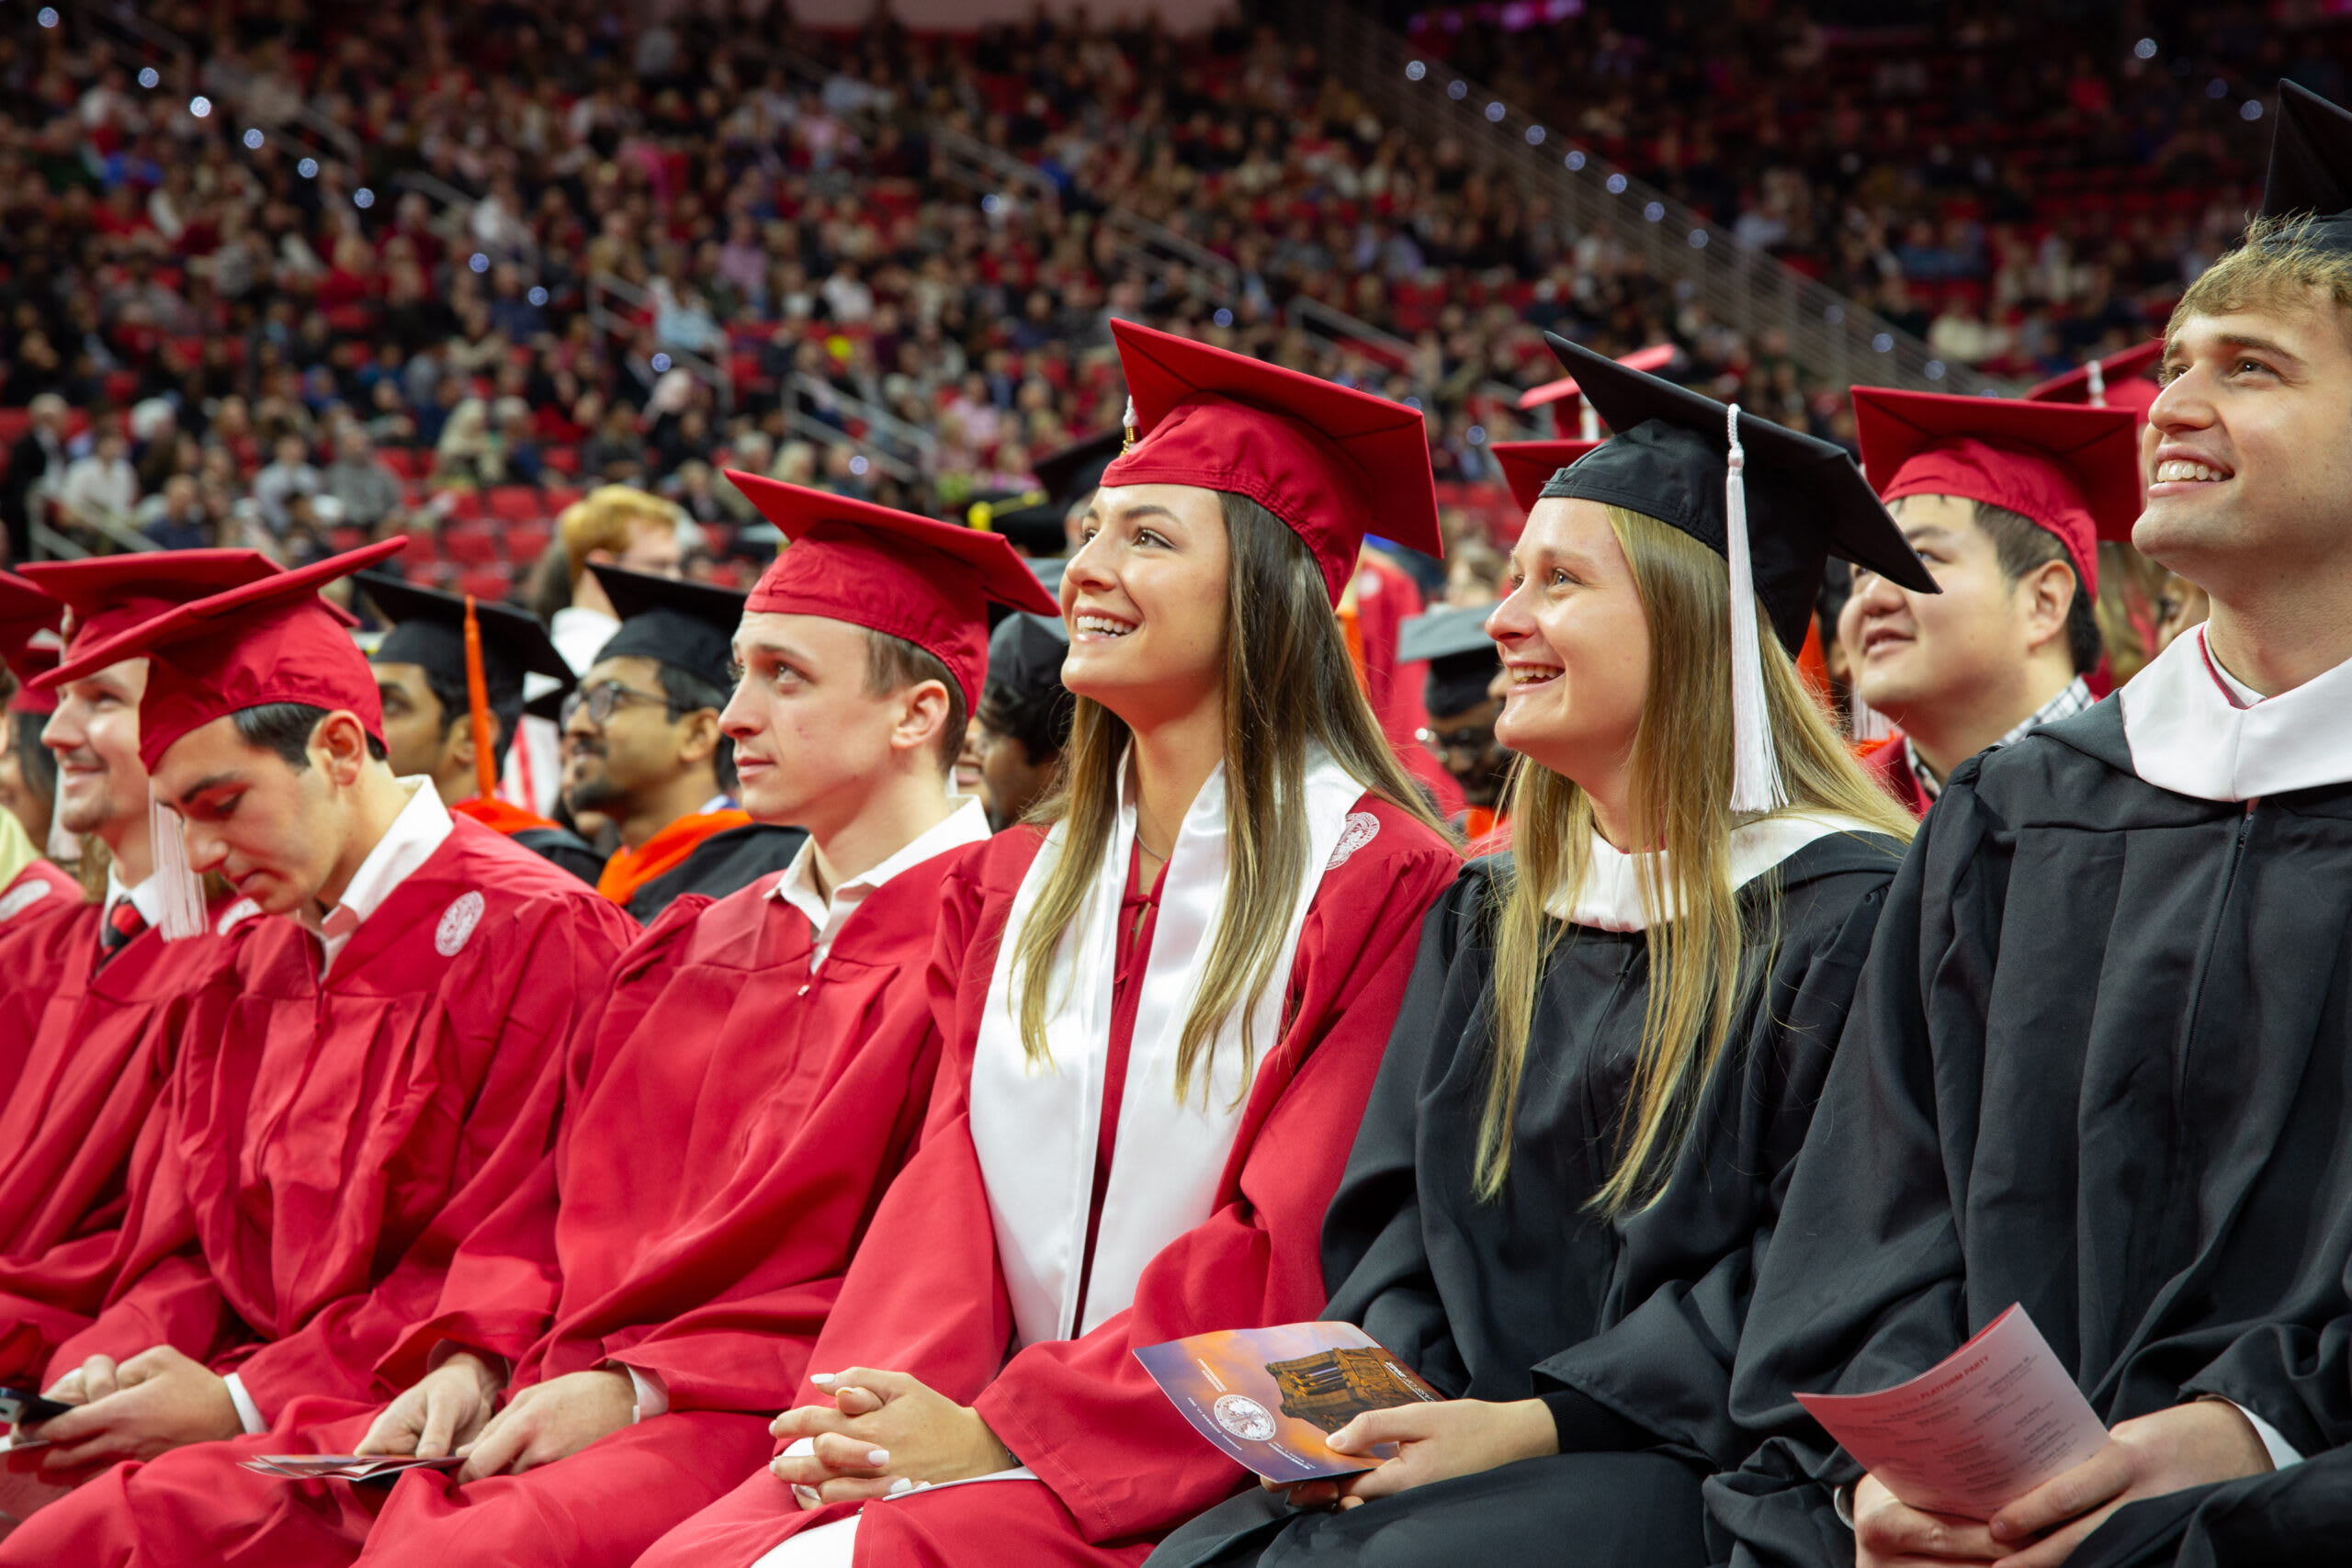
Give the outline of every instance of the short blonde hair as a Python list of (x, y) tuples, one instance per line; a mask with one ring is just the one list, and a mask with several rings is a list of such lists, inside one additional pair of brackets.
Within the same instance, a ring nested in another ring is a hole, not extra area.
[(557, 525), (566, 557), (570, 581), (576, 588), (592, 551), (604, 550), (616, 557), (626, 551), (634, 536), (649, 527), (675, 528), (679, 509), (664, 499), (629, 485), (611, 484), (599, 487), (563, 511)]
[(2339, 325), (2352, 334), (2352, 254), (2317, 242), (2308, 215), (2256, 219), (2248, 228), (2243, 243), (2201, 274), (2184, 293), (2166, 325), (2167, 339), (2192, 315), (2222, 315), (2251, 309), (2290, 310), (2308, 305), (2315, 293), (2332, 301), (2339, 313)]

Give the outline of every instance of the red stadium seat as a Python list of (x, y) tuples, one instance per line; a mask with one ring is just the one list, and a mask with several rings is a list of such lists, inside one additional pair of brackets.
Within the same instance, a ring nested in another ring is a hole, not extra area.
[(495, 486), (486, 492), (487, 513), (492, 519), (511, 522), (537, 521), (546, 514), (546, 501), (535, 487), (525, 485)]
[(422, 479), (423, 467), (420, 454), (412, 448), (388, 446), (378, 449), (377, 456), (385, 467), (398, 478), (404, 480)]
[(458, 572), (453, 591), (492, 603), (503, 602), (512, 586), (511, 568), (501, 562), (491, 566), (469, 568)]
[(477, 525), (452, 525), (442, 531), (442, 543), (448, 558), (469, 568), (503, 563), (499, 539), (492, 529)]
[(511, 562), (526, 563), (535, 561), (545, 552), (553, 536), (553, 528), (545, 522), (535, 521), (514, 525), (507, 530), (503, 540), (507, 558)]
[(432, 503), (443, 509), (445, 517), (454, 522), (471, 522), (481, 520), (486, 514), (481, 494), (472, 490), (454, 489), (435, 492)]

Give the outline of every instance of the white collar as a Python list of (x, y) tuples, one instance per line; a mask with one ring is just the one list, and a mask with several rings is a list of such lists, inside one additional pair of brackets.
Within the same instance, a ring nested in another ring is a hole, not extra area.
[[(1573, 897), (1562, 888), (1546, 902), (1546, 914), (1570, 923), (1619, 932), (1645, 931), (1651, 922), (1642, 890), (1642, 866), (1653, 865), (1659, 883), (1657, 897), (1668, 901), (1677, 897), (1665, 851), (1635, 855), (1618, 851), (1595, 833), (1585, 879)], [(1811, 843), (1832, 833), (1876, 833), (1883, 831), (1860, 820), (1835, 814), (1786, 811), (1734, 829), (1729, 839), (1730, 879), (1735, 890), (1777, 866)]]
[(425, 863), (453, 831), (453, 820), (428, 776), (418, 775), (398, 780), (409, 800), (356, 870), (338, 904), (316, 918), (306, 910), (299, 919), (320, 938), (323, 952), (321, 971), (322, 979), (356, 932), (409, 877)]
[(814, 974), (827, 957), (839, 931), (864, 901), (896, 875), (938, 855), (989, 838), (987, 816), (978, 797), (966, 797), (948, 815), (872, 868), (834, 886), (830, 900), (817, 891), (815, 865), (815, 839), (806, 839), (769, 894), (808, 918), (816, 936), (809, 971)]
[(2118, 698), (2133, 773), (2151, 785), (2196, 799), (2237, 803), (2288, 791), (2352, 782), (2352, 660), (2341, 664), (2290, 690), (2265, 699), (2223, 671), (2207, 646), (2204, 626), (2166, 648), (2122, 689)]
[(572, 605), (557, 610), (549, 619), (548, 635), (575, 674), (584, 674), (594, 664), (597, 654), (618, 628), (620, 624), (615, 616), (582, 606)]
[(162, 887), (159, 879), (152, 874), (134, 887), (126, 887), (119, 877), (117, 866), (110, 862), (107, 869), (107, 890), (101, 911), (101, 925), (110, 925), (114, 908), (127, 897), (138, 911), (143, 923), (150, 928), (159, 925), (163, 916)]

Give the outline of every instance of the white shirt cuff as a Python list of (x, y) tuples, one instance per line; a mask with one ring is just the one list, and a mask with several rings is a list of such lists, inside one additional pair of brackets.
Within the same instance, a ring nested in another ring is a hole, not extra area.
[(266, 1433), (269, 1428), (256, 1404), (236, 1373), (232, 1372), (223, 1379), (243, 1430), (248, 1436)]
[(632, 1421), (640, 1422), (668, 1413), (669, 1407), (665, 1384), (658, 1374), (624, 1363), (616, 1363), (631, 1379), (636, 1403)]
[(2253, 1427), (2266, 1448), (2274, 1470), (2281, 1470), (2301, 1462), (2304, 1456), (2290, 1443), (2277, 1427), (2255, 1412), (2232, 1401), (2223, 1401), (2233, 1404)]

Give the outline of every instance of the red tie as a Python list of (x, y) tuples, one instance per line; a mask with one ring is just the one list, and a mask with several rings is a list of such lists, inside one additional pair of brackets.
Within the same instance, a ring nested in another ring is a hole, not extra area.
[(124, 897), (119, 900), (102, 926), (100, 964), (104, 964), (150, 926), (131, 898)]

